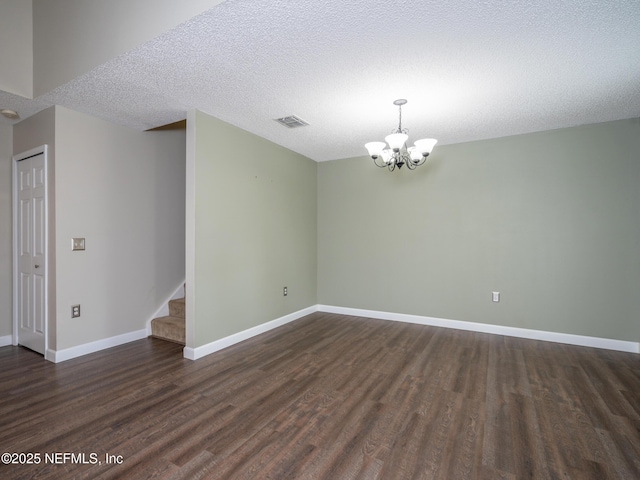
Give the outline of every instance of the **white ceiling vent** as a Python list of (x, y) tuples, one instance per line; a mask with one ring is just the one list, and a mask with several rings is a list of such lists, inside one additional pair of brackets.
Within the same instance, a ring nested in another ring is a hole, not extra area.
[(277, 122), (288, 128), (294, 128), (301, 127), (309, 125), (308, 123), (301, 119), (293, 115), (292, 116), (288, 116), (280, 118), (274, 119)]

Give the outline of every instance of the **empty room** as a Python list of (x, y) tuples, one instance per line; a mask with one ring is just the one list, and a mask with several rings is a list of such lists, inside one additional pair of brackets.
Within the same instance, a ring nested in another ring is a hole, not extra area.
[(523, 479), (635, 479), (640, 477), (640, 6), (637, 1), (439, 1), (81, 0), (0, 0), (0, 477), (8, 479)]

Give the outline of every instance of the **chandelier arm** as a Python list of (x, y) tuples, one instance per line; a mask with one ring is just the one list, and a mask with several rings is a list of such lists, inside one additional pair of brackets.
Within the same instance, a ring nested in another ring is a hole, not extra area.
[(378, 159), (381, 159), (381, 157), (374, 158), (372, 157), (374, 163), (377, 167), (382, 168), (386, 167), (388, 165), (383, 160), (381, 164), (379, 162), (378, 164)]
[(401, 157), (404, 165), (407, 165), (408, 169), (412, 170), (416, 167), (413, 167), (413, 162), (405, 144), (405, 151), (401, 152)]
[(415, 170), (418, 165), (419, 167), (419, 164), (416, 164), (413, 159), (412, 159), (410, 154), (408, 154), (407, 165), (410, 170)]
[(426, 161), (428, 157), (429, 156), (422, 156), (422, 157), (419, 162), (415, 163), (416, 167), (419, 166), (423, 165)]
[(398, 166), (398, 155), (397, 153), (393, 153), (389, 163), (388, 165), (389, 171), (394, 171)]

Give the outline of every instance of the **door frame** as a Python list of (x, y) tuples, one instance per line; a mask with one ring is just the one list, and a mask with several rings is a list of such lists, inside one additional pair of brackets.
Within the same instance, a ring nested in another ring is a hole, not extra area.
[(19, 345), (18, 304), (18, 299), (19, 265), (18, 261), (19, 257), (18, 244), (18, 162), (42, 154), (44, 155), (44, 174), (45, 178), (44, 187), (45, 215), (44, 227), (45, 245), (45, 263), (44, 290), (44, 303), (43, 307), (44, 315), (44, 356), (47, 357), (48, 348), (49, 300), (49, 277), (50, 273), (49, 266), (49, 184), (48, 159), (48, 146), (45, 144), (13, 156), (12, 167), (12, 211), (13, 219), (12, 223), (13, 239), (13, 246), (12, 250), (13, 266), (12, 272), (13, 280), (12, 284), (13, 290), (13, 326), (12, 341), (13, 345)]

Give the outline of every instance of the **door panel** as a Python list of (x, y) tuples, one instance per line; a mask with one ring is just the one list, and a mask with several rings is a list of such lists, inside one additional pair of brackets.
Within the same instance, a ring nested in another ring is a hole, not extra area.
[[(33, 329), (34, 333), (41, 335), (44, 342), (45, 326), (45, 278), (41, 275), (33, 275), (33, 322), (34, 320)], [(40, 352), (44, 354), (44, 343), (43, 346), (43, 352)]]
[(31, 228), (30, 215), (31, 217), (31, 199), (20, 199), (19, 228), (19, 234), (20, 238), (19, 242), (20, 248), (20, 256), (30, 257), (31, 253), (31, 246), (30, 242), (31, 234), (30, 232)]
[(19, 297), (19, 325), (21, 329), (30, 329), (32, 315), (30, 311), (31, 302), (30, 293), (30, 284), (31, 280), (30, 275), (22, 272), (20, 272)]

